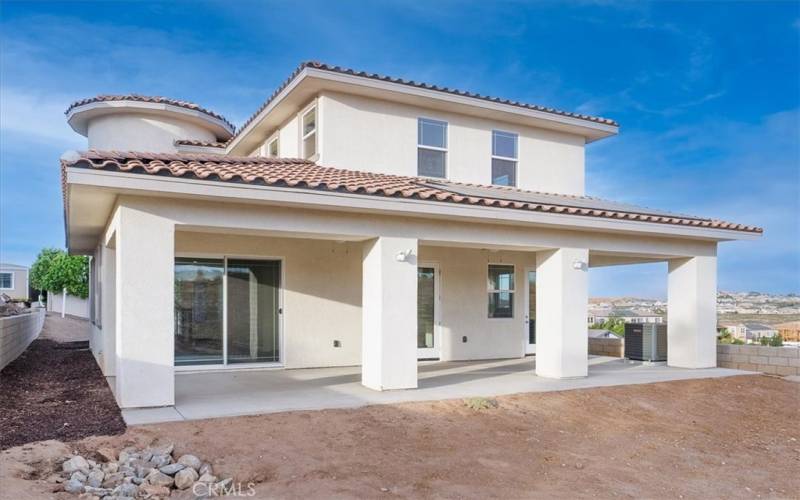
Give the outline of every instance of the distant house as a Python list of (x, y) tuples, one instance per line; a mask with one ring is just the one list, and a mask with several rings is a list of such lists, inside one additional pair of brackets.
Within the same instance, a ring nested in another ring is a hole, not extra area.
[(664, 322), (664, 316), (648, 312), (626, 309), (613, 309), (609, 311), (589, 311), (588, 322), (590, 325), (595, 324), (600, 324), (613, 319), (621, 319), (626, 323), (652, 323), (659, 324)]
[(4, 293), (14, 299), (29, 299), (29, 268), (24, 266), (6, 263), (0, 263), (0, 293)]
[(622, 336), (610, 330), (606, 329), (593, 329), (589, 328), (588, 331), (588, 338), (608, 338), (617, 339), (622, 338)]
[(762, 323), (750, 322), (745, 322), (741, 323), (735, 324), (726, 327), (733, 337), (745, 341), (757, 341), (764, 337), (770, 338), (778, 334), (778, 330), (773, 326), (767, 325)]
[(778, 330), (778, 334), (782, 337), (784, 341), (796, 342), (800, 342), (800, 321), (793, 321), (779, 324), (773, 326)]

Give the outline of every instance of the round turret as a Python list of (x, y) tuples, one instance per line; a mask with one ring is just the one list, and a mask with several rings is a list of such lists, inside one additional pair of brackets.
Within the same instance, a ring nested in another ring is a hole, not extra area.
[(67, 120), (71, 128), (88, 139), (88, 148), (99, 150), (167, 152), (176, 152), (175, 140), (188, 140), (214, 143), (227, 141), (234, 133), (235, 127), (223, 117), (194, 103), (165, 98), (134, 95), (103, 95), (74, 102), (66, 111)]

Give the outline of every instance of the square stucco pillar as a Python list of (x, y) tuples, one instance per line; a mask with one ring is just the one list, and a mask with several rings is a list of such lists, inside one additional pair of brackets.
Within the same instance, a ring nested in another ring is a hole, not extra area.
[[(417, 319), (417, 240), (411, 238), (381, 237), (365, 243), (363, 256), (362, 317), (362, 385), (376, 390), (417, 388), (417, 355), (416, 351)], [(403, 260), (397, 260), (400, 253), (407, 254)]]
[(588, 376), (588, 348), (587, 325), (588, 303), (588, 250), (577, 248), (561, 248), (556, 250), (537, 252), (537, 300), (536, 307), (537, 327), (536, 350), (536, 374), (543, 377), (554, 378), (575, 378)]
[(105, 245), (101, 245), (101, 271), (100, 278), (101, 284), (100, 288), (101, 302), (102, 348), (102, 358), (103, 362), (102, 371), (105, 376), (115, 376), (116, 353), (115, 316), (116, 312), (115, 299), (116, 289), (115, 285), (116, 275), (116, 262), (115, 249)]
[(716, 281), (717, 261), (716, 256), (698, 256), (691, 258), (670, 260), (668, 264), (668, 302), (667, 306), (668, 322), (668, 366), (688, 368), (707, 368), (716, 366), (716, 317), (717, 285)]
[(117, 215), (116, 246), (116, 315), (115, 342), (116, 354), (115, 373), (116, 395), (118, 403), (122, 408), (168, 406), (174, 403), (174, 224), (171, 220), (134, 208), (119, 206)]

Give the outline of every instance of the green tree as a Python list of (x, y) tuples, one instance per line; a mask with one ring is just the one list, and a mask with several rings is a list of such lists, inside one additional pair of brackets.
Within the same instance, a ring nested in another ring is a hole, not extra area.
[(33, 287), (40, 290), (46, 290), (60, 293), (65, 287), (69, 294), (83, 298), (88, 297), (88, 278), (89, 274), (88, 257), (68, 255), (65, 251), (53, 248), (44, 248), (39, 254), (30, 271), (30, 281)]
[(779, 347), (783, 346), (783, 339), (781, 335), (777, 334), (770, 338), (769, 345), (775, 347)]

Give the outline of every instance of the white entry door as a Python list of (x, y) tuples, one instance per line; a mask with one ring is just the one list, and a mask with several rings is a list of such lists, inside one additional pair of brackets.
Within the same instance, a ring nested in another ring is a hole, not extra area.
[(536, 354), (536, 271), (535, 267), (525, 267), (525, 287), (524, 291), (525, 299), (524, 320), (525, 354)]
[(418, 333), (417, 337), (418, 351), (418, 359), (438, 359), (440, 355), (441, 340), (440, 335), (439, 276), (438, 264), (420, 263), (418, 267), (418, 282), (417, 313)]

